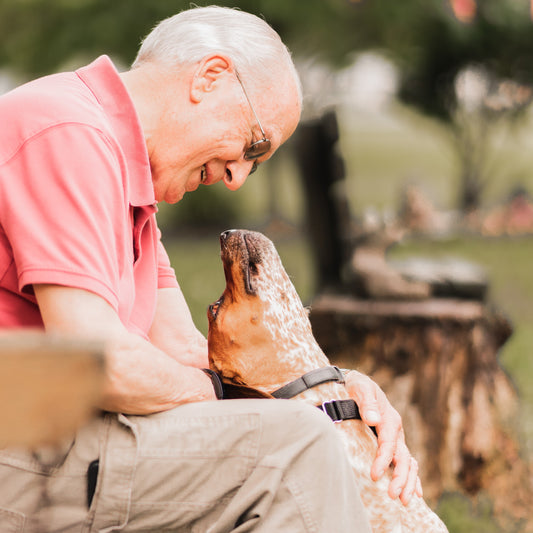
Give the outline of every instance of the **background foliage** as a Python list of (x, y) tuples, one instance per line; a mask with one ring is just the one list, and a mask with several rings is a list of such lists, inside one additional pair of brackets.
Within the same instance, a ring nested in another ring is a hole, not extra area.
[[(449, 118), (450, 88), (456, 73), (465, 65), (473, 63), (484, 65), (495, 74), (527, 83), (533, 78), (533, 35), (527, 0), (484, 0), (479, 2), (475, 19), (469, 24), (462, 23), (454, 17), (448, 0), (359, 0), (308, 0), (304, 3), (281, 0), (234, 0), (217, 4), (233, 6), (263, 16), (279, 33), (296, 55), (314, 56), (339, 66), (347, 63), (354, 50), (380, 49), (399, 65), (402, 74), (400, 95), (408, 102), (440, 117)], [(2, 39), (0, 50), (0, 65), (7, 65), (25, 75), (40, 75), (52, 72), (65, 64), (106, 53), (128, 64), (133, 60), (140, 40), (160, 20), (190, 6), (192, 2), (179, 0), (17, 0), (0, 0), (0, 32)], [(197, 1), (196, 5), (207, 5), (212, 2)]]

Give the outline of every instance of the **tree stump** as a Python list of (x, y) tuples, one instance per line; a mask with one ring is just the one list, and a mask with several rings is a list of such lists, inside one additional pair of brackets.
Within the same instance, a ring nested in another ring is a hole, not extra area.
[(514, 522), (529, 518), (532, 494), (530, 472), (526, 463), (521, 459), (513, 424), (516, 420), (517, 395), (508, 377), (498, 363), (497, 353), (511, 333), (511, 327), (505, 318), (482, 302), (456, 299), (434, 298), (417, 301), (364, 300), (345, 295), (323, 294), (315, 298), (310, 316), (316, 338), (332, 362), (342, 367), (355, 368), (371, 376), (382, 388), (402, 416), (408, 445), (419, 463), (425, 495), (434, 504), (445, 491), (461, 491), (473, 496), (481, 491), (493, 500), (494, 511)]

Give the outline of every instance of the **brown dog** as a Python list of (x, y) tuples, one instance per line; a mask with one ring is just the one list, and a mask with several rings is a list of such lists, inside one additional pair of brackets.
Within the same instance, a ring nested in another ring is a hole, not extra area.
[[(260, 233), (232, 229), (220, 235), (221, 253), (226, 280), (226, 288), (221, 298), (210, 306), (208, 311), (209, 327), (208, 341), (211, 368), (219, 373), (225, 382), (259, 391), (259, 395), (269, 397), (280, 388), (313, 370), (328, 367), (330, 363), (314, 339), (307, 313), (283, 266), (272, 242)], [(387, 492), (390, 476), (375, 482), (370, 478), (370, 469), (376, 455), (377, 441), (372, 430), (361, 421), (351, 419), (336, 424), (344, 441), (361, 493), (374, 532), (446, 532), (446, 527), (421, 498), (414, 496), (407, 507), (390, 498)], [(346, 401), (349, 397), (342, 383), (329, 381), (297, 394), (296, 398), (318, 406), (333, 399)]]

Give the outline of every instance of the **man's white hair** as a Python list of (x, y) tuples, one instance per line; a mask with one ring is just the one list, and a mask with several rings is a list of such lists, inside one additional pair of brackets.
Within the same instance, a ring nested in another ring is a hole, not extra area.
[(301, 83), (289, 51), (275, 31), (261, 18), (241, 10), (216, 6), (196, 7), (183, 11), (160, 22), (143, 41), (132, 68), (149, 61), (157, 62), (172, 67), (199, 61), (208, 54), (215, 53), (225, 54), (232, 59), (242, 79), (250, 81), (246, 84), (248, 91), (253, 92), (256, 85), (251, 82), (258, 79), (271, 87), (285, 72), (291, 74), (297, 87), (301, 104), (302, 96)]

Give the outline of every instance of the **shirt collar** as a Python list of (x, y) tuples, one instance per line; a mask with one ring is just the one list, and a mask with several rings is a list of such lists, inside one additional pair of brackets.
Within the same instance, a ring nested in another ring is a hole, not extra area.
[(76, 73), (92, 92), (109, 118), (111, 126), (125, 157), (129, 177), (130, 195), (130, 204), (134, 206), (155, 205), (155, 199), (149, 161), (145, 139), (140, 122), (131, 98), (114, 65), (108, 56), (103, 55), (90, 64), (77, 70)]

